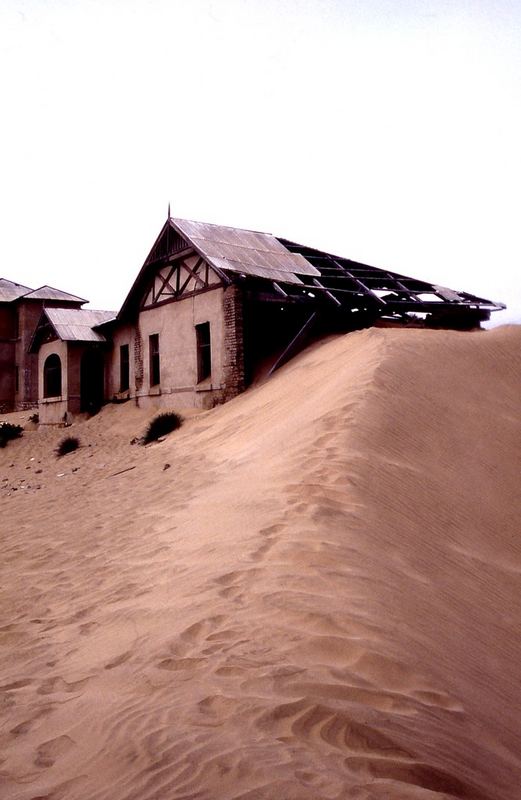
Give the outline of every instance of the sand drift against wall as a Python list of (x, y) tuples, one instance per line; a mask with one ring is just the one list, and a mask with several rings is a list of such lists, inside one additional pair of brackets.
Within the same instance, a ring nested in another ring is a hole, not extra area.
[(354, 798), (514, 800), (521, 784), (520, 624), (521, 620), (520, 467), (521, 327), (481, 332), (367, 330), (332, 339), (305, 352), (269, 380), (222, 407), (192, 417), (164, 442), (144, 449), (128, 443), (145, 429), (147, 413), (129, 406), (112, 407), (72, 429), (84, 446), (57, 462), (52, 452), (63, 430), (30, 431), (0, 452), (0, 529), (2, 556), (0, 619), (1, 667), (0, 794), (8, 800), (239, 800)]

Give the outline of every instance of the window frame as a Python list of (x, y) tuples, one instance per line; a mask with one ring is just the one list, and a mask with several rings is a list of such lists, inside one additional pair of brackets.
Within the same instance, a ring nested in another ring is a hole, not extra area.
[[(128, 343), (120, 345), (119, 352), (120, 365), (119, 386), (119, 391), (121, 392), (128, 391), (130, 387), (130, 347)], [(124, 353), (126, 354), (124, 359)]]
[(210, 322), (206, 322), (195, 325), (196, 337), (197, 363), (197, 382), (198, 384), (212, 377), (211, 331)]
[(160, 386), (161, 378), (160, 355), (159, 333), (149, 335), (149, 382), (150, 388)]

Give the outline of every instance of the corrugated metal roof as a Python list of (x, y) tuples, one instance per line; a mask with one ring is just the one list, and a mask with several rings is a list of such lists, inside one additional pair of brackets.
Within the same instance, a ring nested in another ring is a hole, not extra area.
[(93, 328), (116, 317), (116, 312), (108, 311), (83, 309), (45, 308), (45, 313), (60, 339), (64, 341), (101, 342), (107, 341), (105, 336)]
[(189, 240), (205, 260), (218, 269), (291, 283), (301, 283), (298, 275), (320, 276), (319, 271), (314, 267), (299, 253), (292, 253), (280, 242), (270, 234), (175, 218), (171, 220), (178, 232)]
[(82, 303), (88, 302), (87, 300), (47, 285), (45, 285), (33, 291), (30, 290), (25, 296), (28, 299), (48, 300), (69, 302)]
[(31, 288), (0, 277), (0, 302), (11, 302), (32, 291)]

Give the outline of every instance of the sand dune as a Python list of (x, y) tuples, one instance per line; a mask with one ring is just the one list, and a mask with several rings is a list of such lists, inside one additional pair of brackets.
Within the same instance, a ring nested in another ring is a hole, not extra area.
[(64, 430), (32, 430), (0, 452), (1, 576), (0, 626), (1, 660), (0, 795), (9, 800), (312, 800), (354, 798), (513, 800), (521, 795), (521, 699), (518, 673), (521, 660), (521, 559), (519, 478), (521, 457), (521, 328), (507, 327), (479, 333), (370, 330), (336, 338), (308, 350), (264, 383), (224, 406), (191, 417), (165, 441), (145, 448), (128, 443), (143, 431), (148, 415), (132, 406), (111, 407), (70, 430), (81, 439), (82, 449), (59, 460), (52, 453)]

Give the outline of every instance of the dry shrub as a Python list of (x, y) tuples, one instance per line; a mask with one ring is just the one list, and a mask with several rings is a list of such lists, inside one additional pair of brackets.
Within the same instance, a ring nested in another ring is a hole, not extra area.
[(0, 422), (0, 448), (6, 447), (7, 443), (12, 440), (21, 437), (23, 433), (23, 427), (12, 423), (4, 422)]
[(152, 419), (142, 439), (142, 443), (145, 444), (155, 441), (180, 427), (183, 420), (181, 416), (175, 412), (165, 412), (158, 415)]
[(67, 436), (61, 440), (56, 448), (55, 452), (57, 457), (61, 457), (78, 449), (80, 442), (78, 438), (73, 436)]

